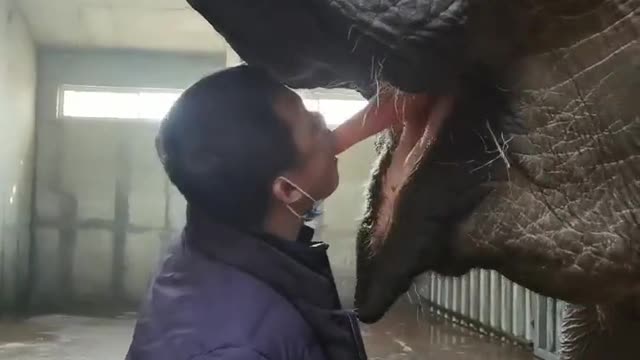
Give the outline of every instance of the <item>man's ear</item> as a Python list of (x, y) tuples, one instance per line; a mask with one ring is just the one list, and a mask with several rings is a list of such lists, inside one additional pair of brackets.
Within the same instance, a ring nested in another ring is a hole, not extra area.
[(283, 178), (280, 177), (275, 179), (272, 185), (272, 193), (274, 198), (285, 204), (292, 204), (298, 201), (302, 198), (301, 192), (294, 186)]

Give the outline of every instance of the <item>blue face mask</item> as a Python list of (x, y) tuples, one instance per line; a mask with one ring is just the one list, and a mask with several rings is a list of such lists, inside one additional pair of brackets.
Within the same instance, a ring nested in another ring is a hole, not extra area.
[(312, 221), (322, 214), (322, 212), (320, 209), (321, 203), (315, 199), (293, 182), (285, 177), (281, 176), (280, 178), (284, 180), (299, 191), (305, 196), (313, 202), (312, 208), (303, 214), (300, 214), (296, 211), (288, 204), (286, 204), (289, 211), (304, 222), (308, 222)]
[(315, 202), (310, 210), (309, 210), (302, 215), (301, 219), (305, 222), (310, 222), (322, 215), (321, 204), (323, 203), (319, 202)]

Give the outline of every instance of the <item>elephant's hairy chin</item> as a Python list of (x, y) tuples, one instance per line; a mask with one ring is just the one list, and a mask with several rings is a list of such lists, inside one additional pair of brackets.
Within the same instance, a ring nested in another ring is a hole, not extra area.
[(361, 322), (370, 324), (377, 322), (383, 318), (384, 316), (394, 304), (399, 297), (409, 289), (411, 283), (409, 282), (406, 286), (402, 281), (402, 288), (388, 289), (380, 289), (380, 286), (373, 285), (379, 289), (372, 289), (371, 293), (364, 299), (356, 299), (356, 306), (359, 319)]

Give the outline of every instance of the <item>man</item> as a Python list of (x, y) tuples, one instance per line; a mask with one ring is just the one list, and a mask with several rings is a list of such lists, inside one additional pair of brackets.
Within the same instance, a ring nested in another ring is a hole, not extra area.
[(194, 360), (215, 359), (328, 360), (365, 359), (366, 355), (355, 316), (341, 308), (324, 244), (312, 242), (313, 230), (303, 225), (313, 217), (314, 204), (332, 194), (338, 185), (338, 178), (335, 139), (319, 114), (307, 111), (299, 97), (261, 70), (244, 65), (222, 71), (205, 78), (186, 90), (167, 115), (157, 139), (159, 154), (169, 178), (188, 200), (187, 222), (179, 243), (171, 249), (154, 280), (141, 310), (127, 360)]

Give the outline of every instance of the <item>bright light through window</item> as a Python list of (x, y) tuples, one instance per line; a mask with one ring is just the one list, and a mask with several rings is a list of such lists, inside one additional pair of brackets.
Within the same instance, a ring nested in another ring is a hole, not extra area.
[(303, 99), (304, 104), (308, 111), (320, 112), (324, 117), (326, 122), (329, 127), (335, 127), (339, 125), (362, 109), (367, 105), (367, 101), (363, 100), (351, 100), (329, 99), (308, 99)]
[(319, 111), (319, 100), (315, 99), (303, 99), (303, 102), (305, 106), (308, 111), (317, 112)]
[(139, 114), (140, 118), (153, 119), (163, 119), (180, 95), (179, 93), (139, 93)]
[[(62, 91), (61, 113), (62, 117), (85, 118), (126, 119), (139, 119), (159, 121), (165, 116), (180, 95), (180, 91), (142, 91), (120, 89), (113, 91), (98, 89), (91, 89), (87, 90), (80, 88), (76, 89), (66, 89)], [(303, 101), (307, 110), (320, 112), (324, 117), (329, 127), (336, 127), (366, 106), (367, 102), (362, 100), (329, 99), (304, 95)]]
[(87, 118), (135, 119), (159, 120), (163, 118), (180, 95), (180, 92), (147, 92), (143, 91), (135, 92), (122, 92), (69, 90), (64, 90), (62, 94), (62, 116), (66, 117)]
[(366, 106), (367, 101), (363, 100), (345, 100), (323, 99), (319, 99), (319, 112), (323, 115), (328, 126), (331, 127), (339, 125), (343, 122), (348, 119)]

